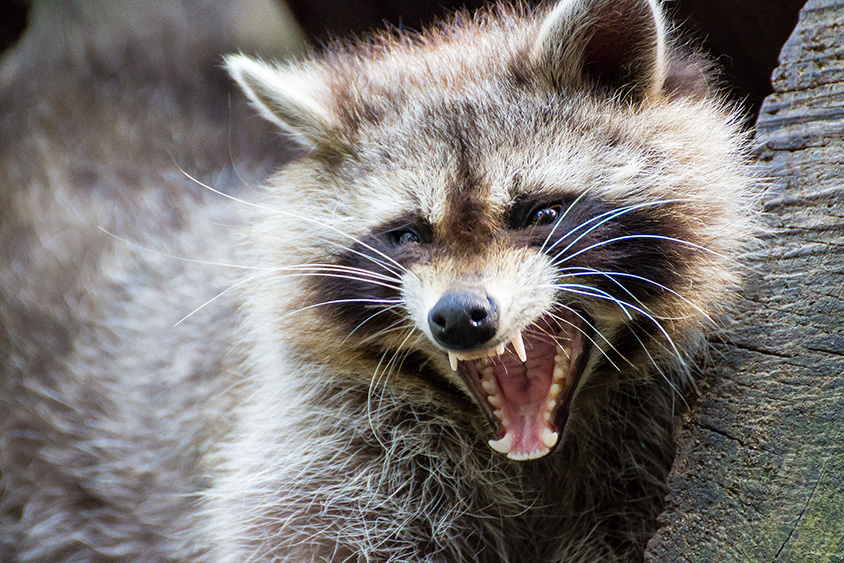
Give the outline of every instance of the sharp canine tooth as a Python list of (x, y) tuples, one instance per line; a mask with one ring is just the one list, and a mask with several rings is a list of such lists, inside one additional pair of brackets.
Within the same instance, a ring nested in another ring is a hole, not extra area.
[(550, 449), (556, 445), (558, 438), (558, 433), (553, 431), (549, 428), (544, 428), (540, 434), (540, 438), (545, 445)]
[(519, 358), (523, 363), (527, 361), (527, 356), (523, 339), (521, 332), (520, 331), (512, 341), (513, 346)]
[(505, 434), (505, 436), (498, 440), (489, 440), (489, 445), (496, 451), (503, 454), (508, 454), (510, 451), (514, 441), (513, 435), (509, 434)]
[(458, 365), (458, 359), (457, 355), (451, 352), (448, 352), (448, 355), (450, 364), (452, 371), (457, 371)]

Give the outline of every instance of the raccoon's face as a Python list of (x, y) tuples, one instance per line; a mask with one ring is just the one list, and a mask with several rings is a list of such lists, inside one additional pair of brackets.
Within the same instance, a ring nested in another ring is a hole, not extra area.
[[(400, 226), (384, 231), (378, 249), (401, 266), (401, 302), (416, 331), (427, 338), (413, 343), (438, 372), (452, 378), (473, 397), (487, 418), (494, 437), (489, 445), (513, 459), (531, 459), (545, 455), (556, 445), (567, 418), (572, 396), (590, 358), (596, 331), (594, 317), (581, 296), (601, 292), (580, 276), (596, 269), (586, 265), (598, 259), (587, 247), (599, 247), (613, 227), (597, 224), (610, 216), (598, 214), (582, 199), (550, 189), (528, 195), (504, 192), (500, 200), (481, 190), (452, 186), (439, 190), (455, 194), (443, 204), (441, 218), (422, 212)], [(346, 316), (360, 318), (370, 313), (344, 306)], [(616, 272), (621, 269), (607, 261), (597, 269)]]
[[(368, 335), (376, 356), (395, 357), (408, 371), (424, 378), (446, 377), (472, 397), (490, 422), (492, 447), (514, 459), (533, 459), (549, 453), (560, 440), (578, 384), (598, 371), (610, 371), (616, 377), (641, 377), (641, 350), (648, 350), (635, 338), (661, 340), (661, 331), (677, 331), (667, 319), (682, 316), (689, 307), (674, 295), (695, 281), (689, 267), (700, 260), (702, 238), (685, 223), (697, 214), (683, 194), (657, 171), (664, 163), (649, 144), (627, 139), (604, 120), (589, 116), (599, 109), (584, 98), (574, 110), (551, 98), (510, 91), (506, 97), (489, 90), (482, 99), (433, 105), (358, 140), (356, 163), (350, 164), (344, 185), (360, 184), (346, 200), (369, 228), (334, 262), (358, 279), (322, 280), (315, 302), (334, 304), (329, 309), (349, 334)], [(379, 152), (386, 138), (394, 151), (387, 164)], [(508, 144), (508, 130), (521, 132), (520, 147)], [(617, 147), (607, 141), (614, 134)]]
[(489, 422), (492, 448), (515, 460), (534, 459), (548, 454), (559, 443), (582, 382), (602, 374), (638, 379), (684, 361), (680, 347), (707, 320), (707, 309), (729, 282), (715, 251), (731, 249), (729, 222), (735, 220), (727, 192), (732, 176), (721, 169), (735, 158), (727, 141), (687, 146), (702, 130), (726, 140), (732, 132), (709, 106), (678, 101), (662, 92), (667, 70), (662, 18), (653, 3), (639, 0), (567, 0), (542, 20), (480, 25), (472, 33), (439, 38), (423, 45), (395, 45), (370, 60), (354, 54), (302, 68), (275, 69), (240, 56), (228, 60), (231, 72), (266, 115), (308, 148), (309, 154), (289, 169), (286, 183), (300, 182), (309, 196), (299, 196), (321, 226), (330, 225), (310, 252), (324, 274), (309, 295), (313, 306), (324, 305), (343, 330), (344, 343), (415, 379), (446, 379), (473, 399)]

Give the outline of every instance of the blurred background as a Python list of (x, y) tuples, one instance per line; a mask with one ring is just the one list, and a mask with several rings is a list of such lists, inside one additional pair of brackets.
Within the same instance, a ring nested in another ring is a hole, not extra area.
[[(672, 21), (680, 25), (691, 42), (709, 51), (723, 69), (725, 82), (732, 96), (744, 105), (749, 124), (753, 124), (761, 102), (771, 91), (770, 76), (777, 63), (779, 51), (796, 25), (799, 11), (806, 0), (663, 0)], [(482, 0), (286, 0), (288, 8), (312, 44), (318, 46), (331, 38), (365, 33), (388, 24), (401, 29), (417, 30), (459, 8), (475, 9), (487, 3)], [(24, 0), (0, 0), (0, 51), (13, 45), (27, 25), (28, 3)]]

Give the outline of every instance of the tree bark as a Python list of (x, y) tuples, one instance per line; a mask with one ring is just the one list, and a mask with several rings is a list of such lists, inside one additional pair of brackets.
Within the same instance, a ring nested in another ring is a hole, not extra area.
[(763, 247), (744, 258), (750, 272), (733, 328), (706, 371), (707, 387), (683, 422), (678, 438), (678, 449), (660, 529), (649, 545), (646, 561), (844, 562), (844, 38), (844, 0), (808, 0), (797, 27), (781, 53), (780, 66), (774, 73), (774, 93), (765, 100), (757, 125), (757, 156), (762, 173), (772, 181), (763, 201)]

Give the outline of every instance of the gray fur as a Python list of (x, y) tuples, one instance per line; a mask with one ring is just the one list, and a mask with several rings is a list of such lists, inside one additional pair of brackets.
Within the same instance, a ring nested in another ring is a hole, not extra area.
[(27, 34), (2, 60), (0, 78), (0, 394), (0, 561), (190, 560), (197, 556), (197, 541), (186, 532), (197, 527), (195, 492), (207, 486), (209, 471), (202, 458), (223, 427), (233, 398), (225, 375), (240, 363), (230, 341), (236, 327), (237, 305), (224, 297), (177, 325), (182, 318), (232, 284), (232, 269), (210, 264), (230, 261), (236, 243), (237, 206), (191, 181), (181, 170), (228, 193), (240, 193), (264, 179), (290, 153), (236, 95), (221, 66), (221, 53), (258, 44), (236, 38), (231, 2), (111, 1), (34, 3)]
[[(735, 117), (708, 91), (706, 66), (673, 48), (658, 6), (646, 0), (565, 0), (555, 9), (496, 8), (473, 17), (462, 15), (422, 36), (385, 35), (286, 65), (270, 65), (239, 55), (226, 59), (231, 73), (263, 115), (296, 143), (283, 150), (261, 122), (247, 117), (213, 69), (216, 52), (237, 48), (209, 23), (173, 16), (155, 37), (107, 33), (110, 45), (73, 38), (74, 65), (55, 53), (32, 68), (25, 42), (0, 66), (0, 239), (5, 243), (0, 271), (0, 386), (0, 551), (3, 561), (88, 560), (211, 561), (577, 562), (638, 560), (655, 526), (672, 453), (671, 428), (709, 331), (740, 280), (730, 258), (749, 237), (751, 185)], [(557, 451), (531, 462), (515, 462), (489, 448), (490, 428), (441, 348), (430, 340), (423, 321), (431, 301), (449, 287), (472, 279), (508, 302), (502, 334), (523, 328), (560, 298), (556, 265), (534, 248), (516, 246), (502, 219), (518, 198), (539, 197), (553, 187), (619, 207), (682, 199), (678, 205), (656, 206), (649, 217), (686, 237), (670, 254), (683, 282), (639, 303), (661, 323), (617, 370), (604, 364), (629, 325), (622, 306), (583, 296), (568, 298), (589, 313), (602, 337), (592, 350)], [(425, 220), (441, 246), (380, 278), (338, 265), (354, 245), (408, 212)], [(363, 277), (394, 288), (399, 321), (383, 331), (349, 326), (323, 297), (331, 276)], [(593, 73), (589, 57), (602, 49), (608, 13), (635, 19), (623, 65)]]

